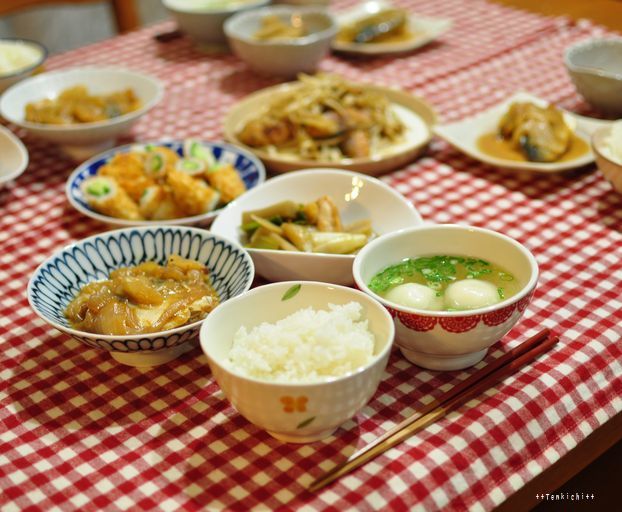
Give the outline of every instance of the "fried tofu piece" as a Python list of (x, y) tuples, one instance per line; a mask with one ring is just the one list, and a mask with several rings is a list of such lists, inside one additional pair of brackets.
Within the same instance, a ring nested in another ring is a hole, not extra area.
[(208, 170), (204, 175), (211, 186), (220, 192), (220, 201), (226, 204), (233, 200), (246, 191), (246, 187), (244, 182), (239, 174), (231, 164), (225, 164), (214, 170)]

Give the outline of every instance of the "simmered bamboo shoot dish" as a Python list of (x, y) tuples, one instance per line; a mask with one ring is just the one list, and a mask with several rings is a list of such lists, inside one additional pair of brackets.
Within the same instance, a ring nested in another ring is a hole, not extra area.
[(287, 200), (259, 210), (243, 212), (241, 228), (247, 241), (246, 247), (258, 249), (282, 250), (304, 252), (340, 254), (351, 254), (356, 252), (370, 240), (373, 235), (370, 219), (360, 220), (344, 226), (339, 210), (330, 196), (323, 196), (315, 201), (303, 204)]

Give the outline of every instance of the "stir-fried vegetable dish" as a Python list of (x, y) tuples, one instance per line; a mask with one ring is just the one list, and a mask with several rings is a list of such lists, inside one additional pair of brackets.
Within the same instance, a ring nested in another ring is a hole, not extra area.
[(352, 158), (365, 158), (379, 154), (404, 138), (405, 126), (393, 109), (386, 96), (363, 86), (348, 82), (338, 76), (329, 74), (319, 74), (315, 76), (301, 75), (297, 84), (274, 98), (265, 108), (246, 122), (237, 135), (240, 141), (248, 146), (283, 156), (325, 161), (336, 161)]

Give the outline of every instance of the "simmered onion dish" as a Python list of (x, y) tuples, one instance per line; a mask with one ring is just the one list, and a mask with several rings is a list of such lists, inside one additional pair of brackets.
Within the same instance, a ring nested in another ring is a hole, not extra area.
[(84, 286), (64, 311), (72, 327), (78, 330), (105, 335), (127, 335), (162, 331), (175, 328), (202, 319), (219, 304), (219, 297), (210, 282), (208, 269), (201, 263), (172, 255), (165, 266), (161, 266), (154, 262), (147, 262), (131, 267), (120, 268), (111, 272), (109, 279), (90, 283)]

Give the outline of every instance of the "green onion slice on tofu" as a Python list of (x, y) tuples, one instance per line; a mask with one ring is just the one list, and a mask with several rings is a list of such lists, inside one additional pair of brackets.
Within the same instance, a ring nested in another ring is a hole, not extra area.
[(216, 161), (211, 150), (200, 142), (196, 140), (190, 139), (185, 141), (183, 151), (185, 157), (188, 158), (203, 160), (207, 169), (211, 169), (217, 165)]
[(112, 186), (108, 179), (104, 178), (96, 178), (89, 179), (85, 184), (84, 190), (87, 194), (97, 198), (102, 198), (110, 194), (112, 190)]
[(145, 161), (145, 168), (148, 174), (155, 176), (161, 175), (165, 169), (165, 160), (164, 156), (160, 153), (156, 152), (151, 152), (148, 156)]
[(192, 176), (203, 174), (206, 168), (206, 164), (203, 160), (196, 158), (184, 158), (179, 160), (176, 164), (176, 169), (185, 173)]

